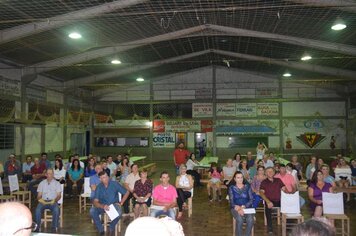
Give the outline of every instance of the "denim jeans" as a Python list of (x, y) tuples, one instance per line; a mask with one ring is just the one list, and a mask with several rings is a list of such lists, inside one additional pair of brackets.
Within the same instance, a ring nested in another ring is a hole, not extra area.
[[(105, 210), (101, 208), (92, 207), (90, 210), (90, 214), (98, 231), (101, 233), (102, 232), (104, 232), (104, 228), (102, 224), (99, 216), (105, 212)], [(113, 204), (119, 215), (119, 216), (110, 222), (110, 226), (109, 227), (111, 232), (115, 231), (116, 224), (118, 223), (122, 215), (122, 213), (121, 209), (117, 204)]]
[(168, 208), (168, 211), (159, 210), (155, 209), (151, 209), (151, 211), (150, 216), (155, 217), (157, 217), (161, 215), (165, 215), (175, 220), (176, 216), (176, 212), (174, 208), (170, 208), (169, 210)]
[(49, 205), (51, 204), (46, 204), (38, 203), (38, 204), (35, 211), (35, 220), (38, 226), (42, 225), (41, 224), (41, 217), (45, 209), (49, 209), (51, 211), (52, 215), (52, 229), (57, 229), (59, 220), (60, 210), (58, 204), (56, 203)]
[[(235, 236), (241, 236), (243, 235), (250, 236), (251, 234), (254, 223), (254, 214), (246, 214), (243, 216), (240, 215), (235, 209), (231, 209), (231, 212), (236, 221), (235, 234)], [(246, 234), (243, 234), (243, 224), (245, 220), (246, 222)]]
[(32, 179), (29, 183), (29, 189), (33, 195), (36, 200), (37, 197), (37, 187), (34, 186), (37, 185), (44, 179), (42, 178), (39, 179)]

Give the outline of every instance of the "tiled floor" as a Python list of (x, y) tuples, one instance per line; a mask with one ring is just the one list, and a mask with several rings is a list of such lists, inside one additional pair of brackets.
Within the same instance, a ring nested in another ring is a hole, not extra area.
[[(232, 235), (232, 218), (228, 207), (228, 203), (225, 199), (221, 202), (214, 202), (212, 203), (208, 201), (207, 194), (205, 187), (200, 187), (194, 189), (193, 208), (193, 215), (189, 219), (186, 211), (183, 218), (180, 222), (182, 223), (184, 229), (185, 235), (192, 236), (209, 236)], [(94, 226), (91, 222), (88, 211), (81, 214), (79, 214), (78, 198), (73, 199), (65, 199), (64, 204), (64, 227), (59, 232), (64, 234), (85, 235), (97, 235), (97, 232)], [(356, 221), (356, 201), (352, 200), (350, 203), (346, 204), (346, 214), (350, 217), (351, 227), (351, 235), (356, 235), (356, 225), (351, 223)], [(170, 183), (174, 183), (175, 178), (173, 174), (173, 168), (169, 162), (157, 162), (157, 172), (151, 177), (154, 181), (154, 183), (158, 183), (159, 173), (163, 170), (168, 170), (172, 177)], [(255, 235), (262, 236), (267, 235), (266, 230), (263, 224), (263, 217), (262, 213), (258, 213), (256, 217), (257, 221), (255, 225)], [(123, 236), (126, 228), (131, 219), (127, 218), (122, 220), (122, 230), (121, 235)], [(310, 214), (307, 205), (302, 208), (305, 219), (310, 219)], [(281, 227), (275, 226), (274, 235), (281, 235)], [(302, 194), (306, 199), (306, 192)]]

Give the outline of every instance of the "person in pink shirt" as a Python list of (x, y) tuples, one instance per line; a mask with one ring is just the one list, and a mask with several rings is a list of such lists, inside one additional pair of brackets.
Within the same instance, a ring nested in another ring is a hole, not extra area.
[(177, 206), (177, 197), (178, 197), (176, 188), (172, 185), (169, 183), (170, 177), (169, 179), (169, 174), (165, 171), (163, 171), (160, 176), (160, 184), (155, 187), (153, 191), (152, 197), (153, 199), (153, 203), (151, 206), (151, 216), (156, 217), (163, 215), (169, 216), (170, 218), (175, 219), (176, 217), (176, 212), (174, 208), (175, 207)]
[(208, 183), (207, 186), (208, 195), (209, 201), (213, 201), (213, 197), (211, 195), (211, 189), (212, 187), (213, 191), (217, 191), (219, 195), (218, 198), (220, 202), (222, 200), (221, 193), (221, 189), (222, 179), (224, 175), (221, 169), (219, 168), (217, 163), (213, 162), (212, 164), (211, 162), (211, 167), (210, 169), (208, 178), (210, 178)]
[[(274, 176), (276, 177), (274, 178), (279, 178), (284, 184), (288, 192), (293, 194), (294, 193), (298, 190), (298, 188), (296, 180), (292, 175), (288, 173), (285, 165), (284, 164), (280, 164), (280, 172)], [(302, 207), (305, 203), (305, 199), (300, 196), (299, 195), (300, 201), (300, 207)]]

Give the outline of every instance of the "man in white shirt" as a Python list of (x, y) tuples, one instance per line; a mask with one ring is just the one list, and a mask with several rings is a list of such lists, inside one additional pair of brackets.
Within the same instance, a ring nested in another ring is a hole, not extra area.
[(272, 167), (274, 167), (274, 163), (270, 160), (268, 155), (266, 154), (265, 153), (262, 160), (265, 168)]
[(124, 212), (125, 214), (129, 213), (129, 202), (132, 197), (133, 197), (133, 193), (135, 182), (140, 179), (138, 168), (138, 166), (137, 164), (133, 164), (131, 167), (131, 173), (126, 177), (125, 182), (125, 187), (130, 193), (127, 200), (124, 204)]
[(37, 231), (39, 231), (41, 223), (41, 215), (45, 209), (49, 209), (52, 213), (52, 232), (56, 234), (58, 227), (59, 216), (60, 212), (58, 204), (58, 200), (60, 200), (61, 196), (62, 189), (60, 183), (54, 179), (54, 173), (53, 169), (46, 169), (46, 179), (41, 181), (38, 187), (37, 192), (38, 192), (37, 197), (38, 203), (37, 207), (35, 211), (35, 220), (38, 226)]
[(117, 166), (113, 160), (112, 156), (107, 156), (107, 166), (110, 170), (110, 178), (115, 181), (116, 180)]

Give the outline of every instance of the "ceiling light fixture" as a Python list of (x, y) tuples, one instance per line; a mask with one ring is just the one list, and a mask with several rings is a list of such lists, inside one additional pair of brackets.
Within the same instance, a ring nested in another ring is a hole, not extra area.
[(117, 59), (114, 59), (110, 62), (113, 64), (118, 65), (116, 64), (121, 64), (121, 61)]
[(82, 38), (82, 35), (80, 33), (76, 32), (70, 32), (72, 33), (68, 34), (68, 38), (69, 37), (73, 39), (78, 39)]
[(140, 77), (136, 79), (136, 81), (141, 82), (145, 81), (144, 80), (144, 78)]
[(347, 27), (345, 23), (342, 19), (338, 17), (334, 23), (331, 27), (332, 30), (339, 31), (345, 29)]
[(301, 58), (302, 61), (307, 61), (313, 58), (308, 54), (307, 53), (303, 54), (303, 56)]
[(283, 75), (283, 77), (291, 77), (293, 75), (291, 73), (287, 72), (286, 71)]

